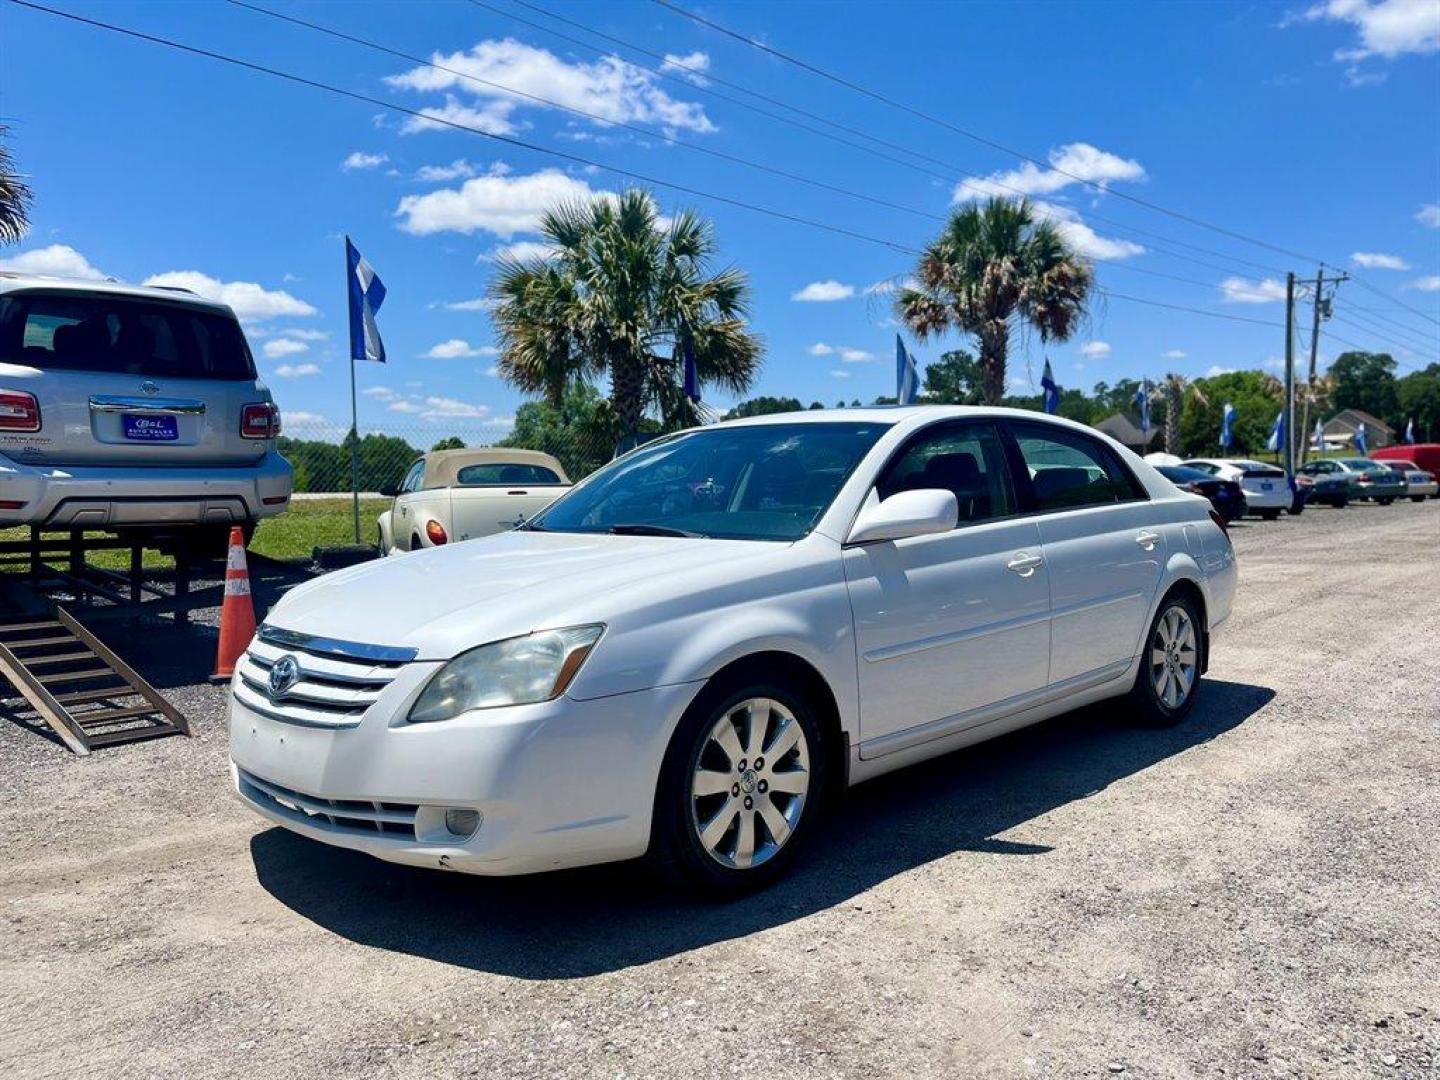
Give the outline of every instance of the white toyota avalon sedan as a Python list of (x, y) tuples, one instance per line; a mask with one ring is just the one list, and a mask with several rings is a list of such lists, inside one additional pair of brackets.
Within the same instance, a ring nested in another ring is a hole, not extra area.
[(1237, 572), (1226, 531), (1204, 498), (1184, 493), (1120, 445), (1078, 424), (1002, 408), (918, 407), (820, 411), (729, 422), (660, 438), (600, 469), (516, 531), (333, 573), (290, 592), (268, 615), (232, 681), (231, 745), (237, 793), (259, 814), (302, 835), (398, 862), (487, 874), (523, 873), (641, 856), (702, 891), (724, 894), (773, 880), (800, 852), (844, 787), (1102, 699), (1117, 698), (1151, 725), (1179, 722), (1196, 703), (1213, 633), (1230, 613)]

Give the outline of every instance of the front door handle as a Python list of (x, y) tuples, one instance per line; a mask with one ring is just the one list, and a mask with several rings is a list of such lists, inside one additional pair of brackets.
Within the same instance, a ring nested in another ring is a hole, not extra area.
[(1032, 555), (1026, 552), (1019, 552), (1012, 557), (1007, 564), (1007, 569), (1016, 573), (1023, 578), (1029, 578), (1034, 574), (1037, 568), (1043, 565), (1043, 559), (1037, 555)]
[(1145, 551), (1153, 551), (1156, 545), (1161, 539), (1160, 535), (1147, 530), (1143, 530), (1136, 537), (1137, 544)]

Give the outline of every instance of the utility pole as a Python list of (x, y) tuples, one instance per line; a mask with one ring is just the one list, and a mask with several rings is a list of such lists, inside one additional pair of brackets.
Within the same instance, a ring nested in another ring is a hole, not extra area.
[(1295, 273), (1288, 272), (1286, 282), (1285, 363), (1283, 421), (1283, 466), (1288, 478), (1294, 474), (1294, 396), (1295, 382), (1294, 359), (1294, 311)]
[[(1313, 283), (1314, 291), (1312, 298), (1312, 327), (1308, 370), (1307, 393), (1303, 403), (1302, 418), (1298, 434), (1299, 460), (1302, 464), (1308, 456), (1311, 406), (1315, 398), (1319, 334), (1321, 321), (1330, 317), (1331, 302), (1323, 293), (1326, 282), (1323, 263), (1317, 270), (1317, 276)], [(1348, 280), (1348, 275), (1342, 274), (1329, 280), (1332, 286)]]

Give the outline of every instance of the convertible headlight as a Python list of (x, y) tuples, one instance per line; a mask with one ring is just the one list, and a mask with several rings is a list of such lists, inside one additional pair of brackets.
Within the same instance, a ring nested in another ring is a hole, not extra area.
[(487, 644), (464, 653), (447, 663), (429, 682), (408, 715), (411, 724), (445, 720), (470, 710), (550, 701), (565, 691), (605, 629), (598, 624), (555, 630), (549, 630)]

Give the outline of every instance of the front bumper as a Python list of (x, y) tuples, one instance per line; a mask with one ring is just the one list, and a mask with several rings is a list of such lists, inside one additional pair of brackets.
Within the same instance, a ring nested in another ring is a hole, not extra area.
[[(680, 684), (585, 701), (564, 697), (548, 703), (473, 711), (448, 721), (413, 725), (403, 722), (411, 702), (438, 664), (414, 663), (372, 706), (358, 726), (346, 729), (305, 727), (261, 715), (230, 697), (232, 781), (241, 800), (266, 819), (317, 841), (364, 852), (391, 862), (491, 875), (519, 874), (638, 857), (646, 852), (659, 769), (672, 732), (700, 684)], [(483, 823), (470, 838), (455, 836), (445, 828), (445, 808), (478, 809)]]
[(132, 526), (242, 523), (272, 516), (285, 510), (293, 488), (293, 468), (277, 451), (271, 449), (253, 464), (237, 466), (218, 465), (183, 468), (172, 467), (29, 464), (0, 455), (0, 476), (7, 501), (22, 502), (22, 507), (0, 510), (0, 526), (31, 525), (47, 527), (101, 529)]

